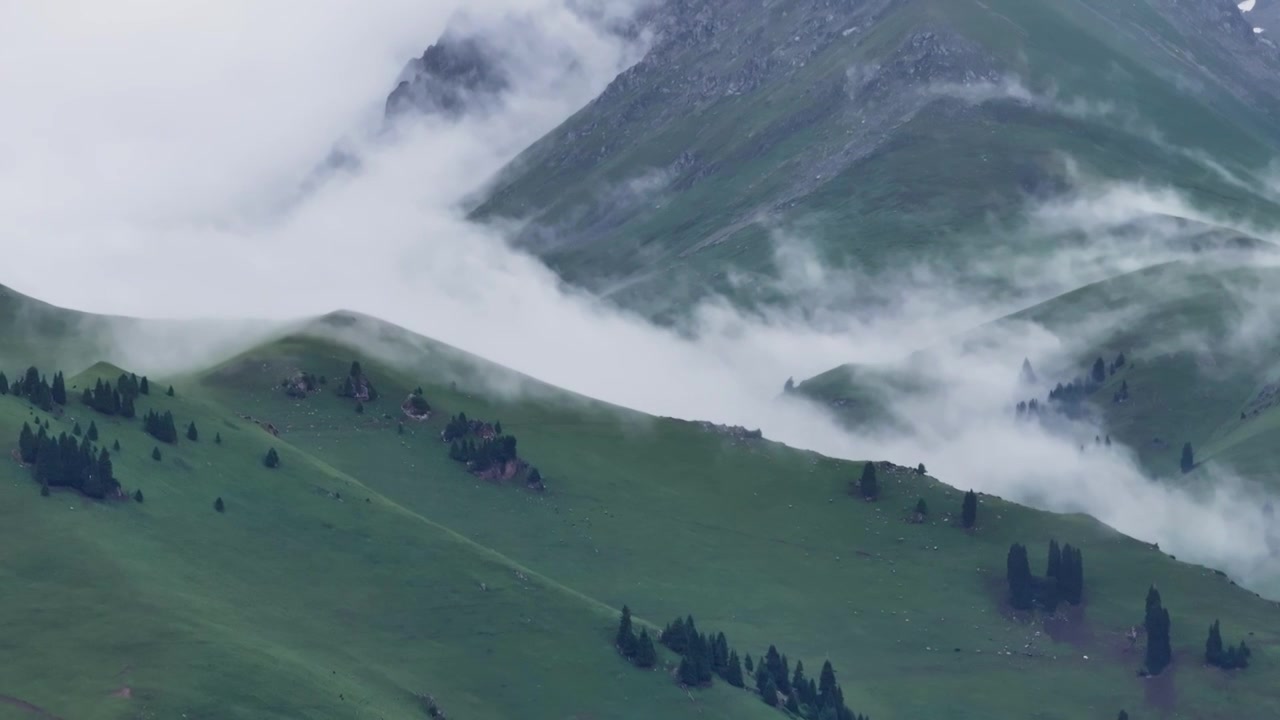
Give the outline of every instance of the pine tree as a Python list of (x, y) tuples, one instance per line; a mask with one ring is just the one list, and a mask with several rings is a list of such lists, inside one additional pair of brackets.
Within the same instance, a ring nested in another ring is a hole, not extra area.
[(139, 393), (143, 395), (149, 395), (149, 382), (147, 377), (143, 376), (140, 381), (139, 388)]
[(73, 436), (80, 437), (83, 435), (83, 431), (79, 423), (75, 422), (72, 432)]
[(225, 508), (224, 502), (221, 497), (217, 497), (214, 503), (214, 508), (216, 512), (220, 513), (224, 512)]
[(1182, 449), (1180, 461), (1180, 468), (1183, 473), (1188, 473), (1195, 467), (1194, 452), (1190, 442), (1186, 442)]
[(1205, 660), (1207, 664), (1217, 666), (1222, 663), (1224, 653), (1223, 642), (1220, 633), (1220, 628), (1219, 621), (1216, 619), (1209, 629), (1208, 638), (1206, 642)]
[(1032, 608), (1034, 600), (1034, 580), (1030, 570), (1026, 546), (1015, 543), (1010, 547), (1007, 558), (1007, 579), (1012, 607), (1022, 610), (1027, 610)]
[(978, 504), (978, 499), (976, 494), (972, 489), (965, 494), (962, 506), (962, 524), (964, 528), (969, 529), (975, 527)]
[(3, 372), (0, 372), (0, 396), (8, 395), (10, 391), (10, 387), (9, 382), (7, 378)]
[(270, 448), (264, 458), (264, 464), (267, 468), (271, 468), (273, 469), (278, 467), (280, 463), (280, 459), (277, 452), (274, 448)]
[(744, 667), (747, 673), (751, 673), (754, 674), (755, 670), (753, 660), (749, 653), (745, 655), (744, 663)]
[(919, 463), (915, 474), (923, 476), (927, 474), (927, 471), (924, 463)]
[(133, 495), (133, 499), (138, 503), (144, 503), (144, 497), (142, 492), (140, 489), (136, 489)]
[(1119, 711), (1118, 720), (1129, 720), (1129, 714), (1124, 710)]
[(642, 629), (636, 643), (635, 651), (632, 661), (637, 667), (644, 668), (651, 668), (655, 666), (657, 662), (657, 654), (656, 649), (652, 640), (646, 629)]
[(220, 433), (221, 432), (219, 432), (215, 434), (215, 444), (221, 445), (220, 444), (222, 443), (222, 439)]
[(1060, 577), (1060, 571), (1062, 563), (1062, 553), (1060, 547), (1055, 539), (1050, 539), (1046, 572), (1046, 577), (1057, 579)]
[(637, 639), (633, 629), (631, 614), (628, 606), (624, 605), (621, 614), (619, 627), (615, 636), (615, 647), (623, 656), (630, 659), (634, 657), (637, 649)]
[(193, 442), (198, 441), (198, 432), (195, 424), (193, 420), (189, 425), (187, 429), (186, 435), (188, 440)]
[(792, 698), (802, 695), (807, 688), (807, 680), (804, 673), (802, 661), (798, 659), (793, 674), (790, 681), (791, 693)]
[(874, 463), (870, 462), (864, 463), (861, 476), (859, 480), (859, 490), (862, 497), (867, 500), (874, 500), (878, 498), (879, 492), (879, 485), (876, 475)]
[(922, 518), (926, 517), (928, 513), (928, 507), (924, 498), (919, 498), (914, 509), (915, 514)]
[(162, 458), (161, 452), (158, 447), (153, 447), (153, 451), (151, 455), (152, 459), (159, 462)]
[(697, 671), (694, 666), (694, 662), (690, 657), (686, 656), (681, 659), (677, 672), (678, 679), (680, 684), (689, 687), (695, 687), (699, 684)]
[(38, 440), (28, 424), (25, 421), (19, 437), (19, 453), (21, 461), (25, 464), (31, 464), (35, 462), (39, 448)]
[(112, 450), (115, 452), (119, 452), (121, 448), (118, 440), (117, 440), (113, 442)]
[(96, 426), (96, 422), (92, 421), (88, 429), (86, 436), (90, 441), (95, 442), (99, 441), (99, 432)]
[(502, 426), (500, 421), (495, 421), (494, 430), (495, 434), (499, 436), (503, 434)]
[(766, 672), (757, 674), (757, 688), (764, 703), (771, 707), (776, 707), (778, 703), (777, 695), (778, 691), (772, 675)]
[(1145, 656), (1146, 671), (1152, 675), (1158, 675), (1172, 662), (1171, 639), (1170, 635), (1171, 627), (1170, 617), (1167, 609), (1163, 608), (1159, 592), (1152, 585), (1147, 596), (1144, 624), (1147, 634), (1147, 646)]
[(730, 651), (727, 667), (724, 676), (726, 682), (733, 687), (741, 688), (745, 685), (742, 667), (736, 651)]
[(788, 695), (784, 706), (787, 711), (793, 715), (798, 715), (800, 711), (799, 703), (795, 693), (794, 692)]
[(1100, 384), (1104, 382), (1107, 376), (1106, 369), (1106, 365), (1104, 361), (1101, 357), (1098, 357), (1092, 367), (1092, 379), (1096, 384)]

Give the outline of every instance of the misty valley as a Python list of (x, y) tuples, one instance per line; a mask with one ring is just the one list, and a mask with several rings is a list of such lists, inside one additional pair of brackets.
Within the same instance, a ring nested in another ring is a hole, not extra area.
[(1280, 718), (1280, 50), (1277, 0), (790, 0), (509, 0), (260, 5), (235, 1), (164, 9), (148, 4), (0, 8), (1, 90), (10, 101), (0, 123), (0, 490), (0, 635), (8, 652), (0, 678), (0, 718), (477, 719), (991, 720)]

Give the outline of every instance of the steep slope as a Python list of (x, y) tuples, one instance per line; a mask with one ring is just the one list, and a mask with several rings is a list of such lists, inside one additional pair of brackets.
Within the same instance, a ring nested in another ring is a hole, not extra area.
[[(370, 318), (338, 313), (190, 377), (174, 377), (175, 397), (155, 391), (139, 399), (138, 411), (168, 411), (199, 428), (198, 439), (159, 444), (137, 422), (97, 415), (76, 401), (76, 390), (121, 371), (101, 364), (70, 380), (71, 403), (59, 417), (46, 416), (11, 395), (0, 397), (0, 438), (39, 416), (56, 432), (94, 419), (104, 446), (119, 439), (115, 474), (146, 501), (91, 503), (63, 490), (41, 498), (28, 470), (12, 463), (0, 467), (4, 541), (22, 560), (5, 568), (10, 592), (0, 606), (6, 636), (25, 660), (0, 693), (60, 716), (393, 717), (422, 713), (415, 693), (431, 694), (451, 717), (783, 717), (752, 695), (719, 682), (709, 690), (681, 691), (664, 672), (635, 671), (610, 648), (617, 608), (626, 603), (650, 623), (692, 613), (704, 630), (723, 631), (739, 654), (761, 658), (772, 643), (815, 676), (824, 658), (834, 662), (848, 705), (875, 718), (1108, 717), (1120, 708), (1187, 718), (1274, 716), (1280, 709), (1274, 684), (1280, 607), (1239, 589), (1218, 573), (1181, 563), (1081, 516), (1053, 516), (984, 496), (972, 533), (955, 525), (961, 494), (927, 477), (880, 463), (881, 499), (869, 504), (849, 495), (864, 464), (832, 460), (725, 429), (642, 415), (576, 397)], [(1011, 542), (1027, 542), (1039, 555), (1051, 537), (1081, 547), (1086, 557), (1086, 602), (1053, 618), (1010, 611), (1002, 600), (1005, 553)], [(540, 468), (546, 489), (530, 490), (520, 478), (486, 481), (452, 460), (440, 434), (456, 413), (500, 423), (519, 440), (519, 456)], [(1175, 616), (1175, 669), (1149, 681), (1135, 676), (1143, 651), (1124, 637), (1142, 618), (1144, 595), (1154, 582)], [(1204, 627), (1221, 617), (1229, 637), (1246, 637), (1256, 656), (1250, 669), (1227, 676), (1200, 664)], [(362, 363), (356, 386), (377, 388), (364, 403), (338, 394), (354, 360)], [(429, 419), (410, 419), (401, 402), (420, 387), (432, 410)], [(299, 371), (323, 379), (310, 393), (286, 392)], [(909, 522), (920, 498), (931, 508), (924, 523)], [(280, 451), (279, 469), (261, 464), (268, 447)]]
[(956, 263), (974, 259), (993, 243), (1044, 243), (1019, 223), (1024, 205), (1068, 191), (1084, 178), (1144, 180), (1177, 188), (1200, 204), (1240, 215), (1275, 218), (1277, 207), (1266, 190), (1248, 179), (1276, 149), (1280, 56), (1227, 0), (1118, 3), (990, 0), (759, 4), (678, 0), (662, 4), (653, 23), (658, 39), (644, 60), (620, 76), (602, 95), (522, 155), (495, 183), (474, 217), (526, 220), (518, 240), (541, 255), (568, 279), (656, 313), (714, 290), (752, 301), (737, 275), (770, 277), (776, 270), (769, 234), (780, 229), (810, 237), (831, 260), (882, 268), (925, 254), (945, 253)]

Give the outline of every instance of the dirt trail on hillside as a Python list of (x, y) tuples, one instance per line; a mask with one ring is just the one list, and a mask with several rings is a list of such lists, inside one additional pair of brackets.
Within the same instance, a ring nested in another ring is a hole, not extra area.
[(63, 719), (49, 712), (38, 706), (15, 697), (4, 695), (0, 695), (0, 705), (5, 705), (14, 707), (46, 720), (61, 720)]

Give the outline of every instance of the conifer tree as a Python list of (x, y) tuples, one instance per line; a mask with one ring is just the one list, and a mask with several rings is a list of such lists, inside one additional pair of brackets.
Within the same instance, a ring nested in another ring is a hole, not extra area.
[(807, 680), (804, 673), (802, 661), (798, 659), (793, 674), (790, 681), (791, 697), (802, 695), (807, 688)]
[(112, 448), (114, 452), (119, 452), (121, 448), (120, 449), (120, 444), (118, 440), (117, 440), (113, 442), (113, 444)]
[(1106, 365), (1104, 361), (1101, 357), (1098, 357), (1093, 365), (1091, 374), (1094, 382), (1100, 384), (1104, 382), (1107, 376), (1106, 371)]
[(83, 431), (80, 425), (77, 420), (74, 425), (72, 433), (75, 437), (80, 437), (83, 435)]
[(1015, 543), (1010, 547), (1007, 558), (1007, 579), (1009, 590), (1010, 603), (1016, 609), (1027, 610), (1032, 608), (1034, 600), (1034, 580), (1030, 570), (1026, 546)]
[(788, 695), (784, 706), (787, 712), (797, 716), (800, 712), (800, 708), (798, 700), (794, 692)]
[(191, 421), (187, 429), (186, 435), (188, 440), (194, 442), (198, 440), (198, 432), (194, 421)]
[(10, 391), (10, 387), (9, 382), (7, 378), (3, 372), (0, 372), (0, 396), (8, 395)]
[(1183, 473), (1188, 473), (1195, 467), (1194, 452), (1190, 442), (1186, 442), (1182, 449), (1180, 461), (1180, 468)]
[(143, 395), (149, 395), (149, 382), (147, 376), (144, 375), (140, 380), (139, 389), (139, 393)]
[(24, 464), (31, 464), (35, 462), (39, 448), (38, 440), (28, 424), (25, 421), (19, 437), (19, 450), (20, 458)]
[(644, 668), (651, 668), (655, 666), (657, 662), (657, 652), (652, 640), (646, 629), (642, 629), (636, 643), (636, 648), (632, 661), (637, 667)]
[(742, 667), (736, 651), (730, 651), (727, 668), (724, 675), (726, 682), (733, 687), (741, 688), (745, 685)]
[(1205, 655), (1206, 663), (1215, 666), (1221, 663), (1224, 652), (1223, 644), (1220, 632), (1219, 620), (1215, 620), (1209, 629)]
[(153, 451), (151, 455), (152, 459), (156, 461), (160, 461), (162, 459), (162, 455), (157, 445), (156, 447), (153, 447)]
[(221, 497), (217, 497), (214, 503), (214, 508), (216, 512), (220, 513), (224, 512), (225, 508), (224, 502)]
[(688, 655), (682, 658), (677, 670), (678, 679), (680, 684), (689, 687), (695, 687), (699, 684), (697, 671), (694, 666), (694, 662)]
[(271, 468), (273, 469), (278, 467), (280, 463), (280, 459), (277, 452), (274, 448), (270, 448), (264, 458), (264, 464), (267, 468)]
[(220, 444), (222, 443), (222, 439), (220, 433), (221, 432), (219, 432), (215, 434), (215, 444), (221, 445)]
[(915, 514), (923, 518), (928, 515), (928, 507), (924, 498), (919, 498), (914, 509)]
[(976, 494), (972, 489), (965, 494), (962, 506), (962, 524), (964, 528), (969, 529), (975, 527), (978, 504), (978, 499)]
[(144, 503), (144, 497), (142, 492), (140, 489), (136, 489), (133, 495), (133, 499), (138, 503)]
[(756, 684), (757, 690), (760, 694), (763, 702), (771, 707), (777, 707), (777, 688), (772, 675), (761, 665), (756, 675)]
[(744, 662), (744, 667), (747, 673), (754, 674), (755, 670), (753, 660), (749, 653), (745, 655)]
[(1129, 720), (1129, 715), (1125, 710), (1121, 710), (1118, 716), (1118, 720)]
[(1046, 571), (1046, 577), (1051, 578), (1058, 579), (1062, 562), (1062, 555), (1060, 547), (1055, 539), (1051, 539), (1049, 544), (1048, 557)]
[(628, 606), (624, 605), (622, 611), (618, 630), (615, 636), (615, 647), (623, 656), (629, 659), (634, 657), (637, 649), (637, 639), (633, 629), (631, 614)]
[(95, 442), (99, 441), (99, 432), (96, 426), (96, 422), (92, 421), (88, 429), (86, 436), (90, 441)]
[(859, 490), (862, 497), (867, 500), (874, 500), (878, 498), (879, 492), (879, 485), (876, 475), (874, 463), (870, 462), (864, 463), (861, 476), (859, 480)]
[(1145, 656), (1145, 668), (1150, 675), (1157, 675), (1169, 665), (1172, 659), (1170, 631), (1171, 627), (1170, 617), (1167, 609), (1163, 608), (1159, 593), (1153, 585), (1149, 591), (1146, 601), (1146, 608), (1144, 624), (1147, 634), (1147, 646)]

